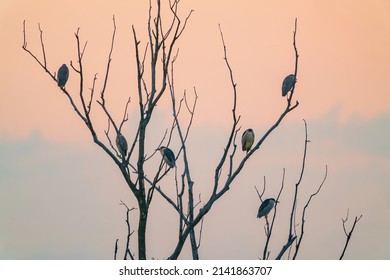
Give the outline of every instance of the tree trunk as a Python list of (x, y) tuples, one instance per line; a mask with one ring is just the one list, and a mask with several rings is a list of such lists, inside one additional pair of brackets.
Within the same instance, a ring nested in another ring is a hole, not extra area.
[(139, 212), (139, 216), (138, 237), (138, 247), (139, 259), (142, 260), (146, 260), (146, 229), (148, 213), (148, 209), (146, 205), (145, 200), (144, 198), (140, 198), (138, 201), (140, 211)]
[(199, 256), (197, 243), (196, 241), (195, 232), (193, 228), (192, 231), (190, 233), (190, 237), (192, 252), (193, 260), (199, 260)]

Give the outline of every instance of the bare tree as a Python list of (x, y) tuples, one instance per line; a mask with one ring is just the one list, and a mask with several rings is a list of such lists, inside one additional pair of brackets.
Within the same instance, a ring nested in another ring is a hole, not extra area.
[[(183, 33), (192, 14), (191, 10), (183, 20), (178, 16), (180, 0), (171, 0), (167, 5), (169, 14), (163, 17), (162, 0), (155, 0), (155, 4), (150, 0), (147, 24), (147, 42), (143, 45), (138, 38), (136, 28), (132, 25), (132, 31), (135, 53), (137, 80), (138, 123), (135, 135), (131, 138), (122, 132), (122, 127), (128, 120), (130, 97), (124, 107), (122, 119), (116, 120), (112, 117), (112, 113), (106, 102), (106, 92), (109, 79), (116, 34), (116, 22), (113, 16), (113, 30), (103, 84), (98, 95), (96, 85), (97, 73), (90, 82), (86, 81), (83, 60), (87, 42), (83, 43), (80, 37), (80, 28), (74, 33), (77, 47), (76, 62), (70, 61), (71, 69), (77, 74), (79, 82), (78, 92), (69, 92), (64, 85), (59, 88), (69, 101), (71, 106), (90, 132), (94, 142), (108, 155), (119, 169), (123, 178), (137, 201), (137, 208), (130, 208), (122, 202), (126, 209), (126, 220), (128, 232), (124, 255), (124, 259), (137, 257), (129, 250), (130, 238), (134, 232), (130, 226), (129, 212), (138, 210), (137, 242), (138, 246), (137, 254), (139, 259), (147, 259), (147, 247), (146, 234), (149, 210), (152, 203), (155, 190), (174, 208), (178, 215), (178, 240), (167, 259), (177, 259), (180, 255), (187, 239), (189, 236), (193, 259), (199, 259), (199, 250), (204, 219), (215, 203), (231, 188), (233, 183), (245, 166), (247, 161), (261, 146), (271, 133), (275, 130), (288, 114), (298, 107), (299, 102), (294, 100), (295, 80), (292, 86), (291, 92), (286, 99), (286, 105), (280, 115), (244, 157), (236, 163), (237, 138), (241, 116), (237, 113), (236, 104), (239, 97), (232, 67), (229, 62), (227, 49), (221, 26), (220, 31), (225, 63), (233, 101), (231, 124), (223, 151), (214, 172), (214, 180), (210, 183), (211, 195), (207, 200), (203, 201), (194, 194), (193, 188), (195, 181), (192, 176), (187, 143), (196, 109), (198, 95), (195, 87), (193, 91), (194, 101), (190, 103), (186, 90), (178, 102), (175, 90), (174, 65), (179, 53), (176, 44)], [(162, 137), (159, 146), (148, 156), (145, 144), (148, 129), (155, 108), (163, 96), (170, 94), (172, 109), (172, 126)], [(158, 147), (164, 143), (168, 147), (172, 139), (174, 130), (178, 134), (180, 147), (174, 159), (183, 163), (183, 168), (166, 166), (162, 157), (160, 164), (154, 173), (146, 172), (145, 163), (155, 156)], [(57, 84), (56, 73), (48, 67), (42, 29), (38, 24), (42, 54), (41, 59), (27, 47), (26, 25), (23, 21), (23, 48)], [(287, 242), (276, 258), (280, 258), (297, 238), (293, 232), (295, 225), (293, 221), (297, 192), (304, 169), (306, 150), (306, 142), (301, 177), (296, 186), (296, 192), (291, 214), (289, 238)], [(94, 101), (97, 95), (97, 103), (107, 119), (107, 128), (103, 131), (96, 131), (95, 121), (91, 116), (92, 109), (96, 107)], [(170, 172), (175, 172), (176, 198), (170, 198), (161, 187), (161, 181)], [(295, 53), (294, 78), (298, 76), (298, 51), (296, 43), (297, 22), (296, 20), (293, 35), (293, 46)], [(270, 226), (267, 230), (267, 241), (263, 255), (264, 260), (269, 257), (268, 244), (272, 232), (275, 215)], [(301, 234), (296, 245), (295, 257), (299, 249), (303, 234), (304, 214), (302, 220)], [(180, 117), (183, 112), (189, 113), (189, 123), (183, 124)], [(114, 260), (118, 257), (118, 239), (115, 244)], [(226, 177), (221, 177), (223, 169), (228, 172)], [(150, 73), (150, 77), (146, 78), (144, 73)], [(88, 83), (90, 90), (86, 90)], [(305, 208), (309, 205), (310, 199)], [(283, 184), (279, 196), (283, 188)]]
[[(72, 70), (78, 74), (79, 80), (79, 91), (78, 95), (71, 93), (64, 87), (59, 88), (68, 98), (74, 110), (89, 130), (95, 143), (103, 149), (119, 168), (124, 179), (137, 201), (139, 214), (138, 231), (138, 259), (146, 259), (146, 228), (148, 217), (148, 212), (152, 199), (155, 186), (169, 171), (163, 171), (162, 164), (156, 173), (149, 180), (144, 170), (144, 165), (147, 160), (145, 149), (145, 140), (146, 132), (156, 106), (162, 96), (166, 92), (169, 66), (174, 54), (174, 47), (184, 30), (192, 11), (188, 15), (184, 22), (178, 17), (177, 12), (179, 4), (178, 0), (169, 3), (169, 9), (171, 13), (171, 18), (167, 25), (163, 24), (161, 1), (157, 0), (154, 10), (150, 1), (148, 24), (148, 42), (141, 53), (139, 40), (134, 26), (132, 27), (134, 40), (137, 74), (139, 110), (139, 119), (137, 133), (132, 141), (128, 151), (124, 154), (114, 147), (113, 143), (120, 133), (123, 125), (128, 119), (127, 109), (131, 99), (126, 103), (122, 119), (118, 122), (114, 120), (109, 109), (106, 104), (105, 94), (109, 77), (116, 32), (116, 26), (115, 17), (113, 17), (113, 30), (110, 50), (108, 56), (106, 71), (104, 77), (104, 82), (97, 102), (105, 114), (108, 120), (107, 128), (104, 132), (106, 141), (99, 132), (95, 130), (94, 121), (91, 117), (91, 112), (96, 89), (95, 90), (96, 73), (93, 80), (90, 92), (86, 93), (86, 84), (83, 66), (83, 58), (87, 43), (82, 46), (79, 28), (75, 34), (77, 49), (77, 63), (70, 62)], [(24, 41), (23, 49), (31, 55), (35, 60), (52, 79), (57, 82), (56, 73), (48, 68), (42, 30), (39, 25), (41, 46), (43, 55), (43, 61), (27, 48), (26, 29), (24, 21), (23, 26)], [(151, 76), (148, 86), (144, 78), (145, 62), (148, 51), (151, 62), (150, 67)], [(81, 106), (76, 105), (76, 99), (81, 102)], [(132, 171), (136, 174), (135, 178), (131, 177)], [(160, 80), (157, 84), (157, 75)], [(147, 182), (152, 185), (147, 187)], [(135, 165), (131, 162), (135, 160)]]

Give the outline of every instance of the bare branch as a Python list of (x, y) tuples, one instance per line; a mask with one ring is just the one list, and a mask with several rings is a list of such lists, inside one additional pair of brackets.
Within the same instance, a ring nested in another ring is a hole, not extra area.
[[(299, 57), (298, 50), (296, 44), (297, 23), (297, 17), (295, 20), (293, 35), (293, 45), (295, 53), (295, 66), (294, 75), (297, 82), (298, 66)], [(291, 101), (294, 93), (296, 82), (295, 82), (291, 90), (291, 93), (287, 100), (289, 106), (291, 103)], [(295, 104), (299, 104), (298, 100)]]
[(126, 216), (127, 232), (127, 237), (125, 249), (124, 260), (127, 260), (127, 255), (129, 255), (132, 260), (134, 260), (134, 256), (131, 254), (130, 249), (130, 240), (131, 236), (134, 232), (134, 230), (131, 230), (130, 221), (129, 216), (130, 212), (136, 209), (135, 207), (130, 208), (121, 200), (120, 206), (121, 205), (123, 205), (126, 209)]
[(118, 244), (119, 239), (116, 239), (114, 253), (114, 260), (118, 259), (117, 258)]
[(86, 41), (82, 50), (80, 54), (80, 58), (82, 59), (86, 48), (87, 46), (88, 41)]
[[(184, 138), (184, 142), (186, 142), (189, 134), (190, 129), (192, 125), (194, 116), (197, 103), (198, 96), (196, 90), (195, 86), (194, 88), (194, 92), (195, 98), (192, 108), (193, 109), (188, 109), (191, 115), (189, 123), (187, 127), (187, 129)], [(186, 95), (185, 96), (185, 102), (187, 107), (188, 107)]]
[[(83, 69), (82, 58), (82, 52), (80, 48), (80, 39), (79, 34), (80, 28), (78, 28), (76, 33), (75, 34), (77, 45), (78, 64), (79, 66), (78, 72), (80, 81), (80, 85), (79, 86), (80, 90), (79, 91), (80, 99), (82, 103), (83, 110), (86, 117), (87, 121), (86, 123), (89, 128), (92, 129), (92, 124), (87, 113), (88, 111), (87, 106), (86, 106), (83, 94), (84, 83), (83, 79), (84, 79)], [(74, 68), (72, 64), (71, 64), (73, 68)]]
[[(177, 7), (180, 0), (174, 0), (174, 3), (170, 5), (171, 9), (172, 12), (174, 16), (178, 22), (178, 28), (181, 24), (181, 21), (177, 14)], [(181, 29), (179, 31), (178, 29), (177, 35), (174, 36), (180, 37), (182, 33), (185, 29), (188, 21), (191, 15), (194, 11), (195, 10), (191, 10), (187, 16), (184, 21), (184, 23)], [(169, 30), (166, 36), (168, 36), (170, 32), (170, 30)], [(172, 29), (173, 25), (172, 27), (170, 29)]]
[[(183, 174), (181, 176), (181, 189), (179, 192), (179, 186), (177, 178), (177, 172), (175, 172), (175, 183), (176, 189), (177, 205), (180, 210), (180, 212), (184, 214), (183, 205), (183, 196), (185, 188), (185, 175), (184, 171)], [(182, 235), (184, 229), (183, 220), (181, 216), (179, 214), (179, 236)], [(186, 221), (188, 218), (188, 214), (186, 217)]]
[(123, 125), (128, 119), (128, 115), (127, 110), (128, 112), (128, 106), (131, 100), (131, 99), (129, 96), (127, 103), (126, 103), (124, 112), (123, 117), (121, 123), (119, 127), (119, 133), (121, 130)]
[(227, 56), (227, 50), (222, 31), (219, 24), (220, 33), (223, 46), (224, 56), (225, 63), (227, 67), (229, 72), (230, 80), (233, 90), (233, 101), (232, 112), (233, 122), (230, 134), (222, 156), (218, 165), (215, 171), (214, 180), (213, 196), (216, 195), (219, 182), (219, 178), (222, 168), (224, 164), (229, 150), (232, 144), (236, 134), (236, 128), (240, 119), (240, 115), (237, 119), (236, 111), (237, 97), (237, 93), (236, 84), (234, 80), (233, 73), (232, 69), (229, 63)]
[(110, 146), (115, 152), (118, 158), (121, 158), (121, 154), (120, 151), (117, 150), (113, 144), (109, 135), (110, 129), (110, 123), (111, 123), (109, 119), (108, 118), (107, 124), (108, 122), (107, 126), (107, 130), (104, 131), (105, 134), (107, 139), (109, 142)]
[(41, 28), (39, 22), (38, 24), (38, 28), (40, 32), (40, 38), (42, 50), (44, 61), (44, 65), (45, 69), (47, 67), (46, 56), (44, 45), (43, 40), (43, 32)]
[(159, 186), (158, 186), (154, 188), (156, 189), (156, 191), (160, 193), (160, 194), (166, 201), (172, 205), (172, 206), (178, 213), (181, 217), (184, 222), (188, 225), (188, 220), (186, 216), (180, 211), (180, 207), (177, 206), (175, 202), (171, 199), (163, 192)]
[[(278, 203), (279, 203), (279, 199), (284, 188), (285, 176), (285, 169), (283, 169), (283, 173), (282, 177), (281, 186), (278, 194), (276, 198), (277, 203), (275, 204), (274, 208), (274, 212), (273, 216), (270, 227), (269, 224), (267, 224), (266, 241), (263, 252), (263, 259), (268, 259), (270, 254), (270, 250), (269, 252), (268, 249), (269, 244), (272, 234), (276, 217), (277, 213)], [(264, 178), (264, 190), (265, 188), (265, 176)]]
[(113, 32), (112, 36), (111, 45), (108, 58), (107, 67), (104, 82), (103, 87), (101, 93), (101, 98), (104, 105), (104, 95), (106, 88), (109, 74), (110, 66), (112, 58), (111, 59), (114, 45), (116, 31), (116, 27), (115, 16), (113, 16)]
[(303, 209), (302, 215), (301, 226), (301, 231), (300, 236), (298, 240), (293, 258), (294, 259), (296, 259), (304, 234), (304, 230), (305, 218), (306, 211), (311, 201), (320, 191), (322, 187), (326, 180), (328, 172), (328, 168), (326, 164), (325, 170), (325, 174), (322, 181), (320, 185), (315, 193), (311, 194), (306, 204)]
[(290, 223), (289, 236), (289, 240), (292, 236), (293, 224), (294, 217), (296, 213), (296, 207), (297, 201), (298, 189), (302, 180), (305, 168), (306, 159), (307, 149), (307, 143), (309, 143), (307, 129), (307, 124), (305, 120), (302, 121), (304, 121), (305, 131), (305, 136), (304, 149), (302, 163), (301, 171), (300, 176), (297, 183), (295, 184), (295, 188), (293, 204), (290, 217)]
[(97, 73), (95, 73), (93, 81), (92, 88), (90, 89), (91, 91), (90, 99), (87, 106), (87, 115), (89, 115), (91, 110), (93, 97), (94, 96), (95, 88), (95, 83), (97, 79)]
[[(140, 119), (140, 123), (144, 118), (144, 107), (143, 103), (142, 86), (143, 77), (144, 69), (144, 62), (143, 60), (141, 64), (139, 53), (139, 46), (140, 42), (138, 41), (136, 33), (135, 28), (136, 27), (132, 26), (133, 35), (135, 48), (135, 53), (137, 69), (137, 79), (138, 95), (139, 101)], [(146, 51), (145, 49), (144, 60), (146, 56)]]
[(348, 220), (349, 213), (349, 209), (348, 208), (346, 218), (344, 219), (342, 219), (343, 227), (344, 232), (347, 238), (343, 250), (339, 259), (340, 260), (342, 260), (346, 251), (346, 250), (348, 246), (353, 233), (356, 225), (360, 220), (362, 217), (362, 215), (361, 214), (358, 218), (356, 215), (351, 229), (348, 233), (345, 226), (345, 225)]
[[(26, 27), (25, 20), (23, 22), (23, 42), (22, 49), (31, 55), (34, 59), (45, 71), (57, 84), (57, 79), (56, 79), (54, 74), (53, 74), (47, 69), (46, 64), (46, 58), (44, 58), (44, 63), (41, 62), (37, 57), (37, 56), (32, 53), (27, 47), (26, 31)], [(44, 49), (43, 38), (42, 36), (41, 38), (41, 42), (42, 52), (45, 53)]]
[(279, 254), (277, 255), (276, 260), (280, 260), (283, 255), (288, 248), (290, 247), (297, 237), (298, 236), (295, 236), (293, 237), (287, 241), (287, 242), (282, 248)]
[[(25, 51), (33, 57), (35, 61), (39, 64), (50, 77), (57, 83), (57, 80), (54, 74), (51, 73), (46, 66), (46, 62), (42, 63), (28, 48), (27, 50), (27, 43), (26, 34), (25, 19), (23, 22), (23, 36), (24, 40), (22, 48)], [(82, 119), (85, 124), (88, 124), (88, 121), (86, 117), (80, 112), (79, 108), (75, 104), (73, 99), (69, 93), (65, 88), (66, 87), (61, 87), (60, 89), (68, 98), (70, 102), (72, 107), (80, 118)], [(43, 37), (41, 37), (41, 42), (42, 52), (45, 53), (44, 48)], [(47, 58), (43, 59), (46, 60), (46, 59)]]
[[(179, 2), (176, 0), (174, 4), (176, 7), (172, 10), (171, 10), (174, 16), (173, 22), (177, 22), (175, 27), (173, 33), (171, 41), (167, 45), (167, 38), (164, 38), (164, 34), (162, 28), (160, 13), (160, 1), (157, 1), (158, 8), (157, 17), (155, 20), (155, 28), (154, 39), (155, 37), (154, 56), (153, 53), (153, 48), (151, 48), (152, 52), (152, 65), (155, 65), (157, 61), (157, 55), (158, 51), (162, 48), (162, 69), (163, 67), (162, 74), (162, 84), (157, 93), (156, 87), (152, 88), (151, 93), (150, 101), (148, 105), (148, 112), (151, 112), (165, 91), (167, 83), (168, 68), (172, 58), (174, 46), (184, 30), (186, 25), (187, 19), (185, 22), (184, 26), (182, 27), (177, 15), (177, 6)], [(155, 84), (155, 72), (152, 68), (152, 84)], [(189, 18), (192, 12), (192, 10), (187, 18), (188, 20)], [(150, 33), (150, 41), (152, 36)], [(162, 37), (160, 41), (160, 33)]]
[(111, 115), (108, 111), (105, 105), (105, 103), (106, 102), (102, 101), (97, 100), (96, 102), (101, 106), (103, 110), (106, 114), (109, 120), (112, 124), (113, 125), (116, 132), (117, 134), (119, 131), (119, 130), (116, 124)]
[(197, 248), (200, 248), (201, 245), (202, 235), (203, 228), (204, 216), (201, 221), (201, 223), (199, 233), (199, 239), (198, 243)]
[(233, 139), (233, 149), (229, 157), (229, 167), (228, 178), (231, 177), (233, 170), (233, 161), (234, 157), (237, 147), (236, 141), (237, 135), (241, 128), (241, 126), (235, 131)]
[[(191, 224), (194, 218), (194, 209), (193, 186), (194, 183), (191, 177), (189, 161), (188, 161), (186, 144), (185, 143), (188, 132), (191, 126), (194, 113), (190, 113), (191, 115), (190, 122), (187, 128), (186, 136), (184, 136), (178, 117), (179, 112), (176, 108), (175, 94), (174, 85), (174, 63), (177, 57), (178, 51), (172, 59), (171, 66), (171, 78), (168, 74), (167, 79), (171, 95), (172, 109), (174, 120), (172, 127), (173, 130), (175, 124), (179, 135), (181, 143), (181, 148), (179, 154), (182, 150), (183, 154), (184, 168), (182, 179), (182, 191), (180, 195), (178, 192), (178, 197), (182, 204), (182, 195), (184, 191), (185, 183), (184, 178), (186, 178), (186, 182), (188, 187), (188, 219)], [(193, 229), (190, 233), (190, 238), (192, 250), (193, 259), (199, 259), (198, 246), (196, 241), (195, 232)], [(182, 102), (180, 102), (179, 110), (180, 109)], [(182, 230), (180, 228), (180, 234), (182, 234)], [(193, 111), (195, 111), (195, 107), (193, 107)], [(185, 98), (185, 94), (183, 99)]]
[(254, 187), (261, 202), (263, 202), (263, 201), (262, 197), (265, 191), (266, 187), (266, 178), (264, 175), (263, 180), (263, 189), (261, 193), (261, 195), (259, 192), (256, 186), (254, 186)]

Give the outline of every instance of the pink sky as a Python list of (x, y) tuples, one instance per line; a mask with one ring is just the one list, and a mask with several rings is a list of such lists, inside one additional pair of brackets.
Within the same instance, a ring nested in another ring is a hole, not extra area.
[[(271, 136), (249, 163), (228, 194), (218, 203), (206, 219), (201, 254), (202, 258), (257, 258), (258, 252), (252, 248), (265, 240), (260, 231), (263, 222), (255, 219), (258, 201), (252, 185), (260, 186), (264, 175), (277, 190), (283, 168), (287, 169), (287, 181), (292, 187), (297, 178), (303, 143), (303, 117), (309, 122), (310, 151), (305, 198), (321, 180), (325, 164), (329, 166), (329, 176), (323, 191), (313, 204), (313, 213), (308, 228), (306, 249), (302, 249), (302, 258), (337, 258), (344, 238), (340, 221), (349, 207), (352, 216), (363, 214), (363, 219), (356, 229), (347, 258), (390, 258), (390, 248), (385, 239), (390, 232), (390, 223), (386, 217), (390, 212), (387, 202), (390, 197), (388, 176), (390, 169), (390, 104), (388, 76), (390, 72), (390, 1), (301, 1), (182, 1), (181, 11), (183, 16), (191, 9), (195, 10), (179, 43), (180, 53), (176, 68), (176, 92), (191, 91), (195, 85), (200, 99), (191, 137), (195, 181), (200, 193), (207, 195), (215, 163), (221, 153), (230, 123), (231, 107), (231, 91), (218, 28), (221, 24), (238, 88), (238, 110), (243, 128), (253, 127), (258, 137), (271, 125), (284, 108), (285, 102), (280, 95), (281, 81), (294, 70), (294, 55), (292, 44), (293, 21), (298, 18), (297, 44), (300, 58), (295, 96), (301, 104)], [(133, 203), (119, 174), (106, 155), (92, 143), (91, 137), (55, 84), (21, 48), (23, 42), (22, 23), (26, 20), (28, 47), (40, 56), (38, 21), (43, 30), (49, 68), (55, 72), (62, 63), (77, 60), (74, 33), (79, 26), (82, 40), (88, 40), (85, 61), (89, 82), (96, 72), (99, 78), (97, 86), (101, 88), (112, 31), (112, 14), (116, 16), (117, 34), (107, 95), (115, 119), (121, 118), (125, 100), (131, 95), (130, 116), (137, 116), (137, 105), (131, 24), (135, 26), (142, 44), (146, 43), (147, 1), (138, 1), (136, 5), (128, 1), (68, 1), (66, 5), (58, 1), (23, 1), (0, 0), (0, 33), (2, 37), (0, 76), (0, 151), (5, 153), (0, 162), (4, 174), (0, 180), (0, 220), (18, 223), (0, 234), (0, 258), (111, 258), (111, 247), (116, 238), (124, 238), (124, 211), (118, 204), (121, 199)], [(174, 236), (176, 217), (167, 202), (156, 199), (156, 208), (151, 208), (149, 257), (165, 258), (175, 242), (171, 237), (166, 243), (152, 233), (170, 225), (162, 237)], [(155, 146), (170, 123), (171, 109), (166, 97), (158, 107), (150, 148)], [(67, 235), (65, 250), (56, 237), (73, 226), (83, 234), (71, 233)], [(102, 132), (107, 122), (96, 106), (95, 117)], [(77, 92), (76, 74), (71, 72), (67, 88)], [(62, 249), (58, 252), (44, 241), (43, 236)], [(25, 238), (26, 251), (18, 248), (19, 238)], [(134, 130), (135, 120), (128, 123), (128, 133)], [(28, 238), (22, 236), (26, 228), (34, 233)], [(164, 183), (168, 189), (172, 179), (168, 176)], [(31, 215), (31, 219), (21, 220), (22, 215)], [(57, 214), (62, 223), (52, 222)], [(332, 208), (329, 215), (323, 215), (328, 207)], [(76, 248), (84, 245), (88, 253)], [(269, 189), (269, 195), (275, 195), (275, 189)], [(218, 237), (226, 231), (226, 240)], [(39, 234), (42, 228), (47, 229), (45, 235)], [(90, 233), (97, 231), (97, 235), (90, 238)], [(98, 243), (103, 247), (91, 250)], [(168, 220), (161, 219), (159, 210)], [(328, 246), (318, 238), (334, 245)]]

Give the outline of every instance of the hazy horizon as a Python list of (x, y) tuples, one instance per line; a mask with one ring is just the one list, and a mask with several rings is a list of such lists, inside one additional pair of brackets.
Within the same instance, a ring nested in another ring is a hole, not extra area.
[[(306, 171), (298, 204), (301, 210), (309, 195), (317, 190), (328, 165), (328, 176), (323, 188), (308, 209), (305, 234), (298, 259), (339, 259), (346, 238), (341, 224), (349, 208), (349, 229), (355, 216), (363, 215), (353, 234), (345, 259), (390, 259), (390, 244), (386, 241), (390, 231), (389, 213), (390, 184), (390, 101), (387, 76), (390, 72), (390, 2), (380, 1), (293, 1), (190, 1), (180, 1), (180, 14), (183, 18), (193, 8), (193, 13), (177, 46), (180, 50), (175, 69), (175, 81), (177, 96), (186, 90), (192, 100), (194, 86), (199, 97), (197, 109), (188, 144), (195, 194), (207, 202), (212, 186), (215, 167), (222, 153), (230, 127), (232, 98), (229, 76), (223, 58), (223, 51), (218, 25), (222, 28), (238, 91), (237, 113), (241, 116), (239, 137), (246, 128), (253, 127), (257, 141), (273, 123), (285, 108), (286, 100), (280, 96), (283, 77), (293, 72), (295, 59), (292, 39), (295, 17), (298, 21), (297, 45), (300, 56), (294, 100), (299, 100), (300, 106), (291, 112), (251, 158), (226, 195), (217, 201), (205, 219), (199, 252), (201, 259), (259, 259), (265, 240), (263, 219), (255, 219), (259, 202), (254, 186), (261, 190), (264, 176), (268, 179), (265, 197), (275, 197), (279, 190), (284, 168), (286, 172), (285, 185), (271, 244), (271, 259), (286, 242), (292, 191), (299, 177), (305, 136), (303, 118), (307, 122), (309, 140)], [(26, 20), (28, 48), (41, 58), (38, 24), (42, 27), (49, 70), (54, 72), (64, 63), (77, 60), (74, 33), (79, 27), (82, 41), (88, 41), (85, 56), (86, 86), (90, 87), (94, 73), (98, 73), (97, 90), (101, 89), (112, 33), (112, 16), (115, 15), (117, 31), (106, 98), (115, 119), (120, 120), (128, 96), (132, 98), (129, 108), (129, 120), (124, 127), (124, 135), (131, 140), (138, 121), (138, 105), (132, 24), (143, 47), (148, 39), (146, 35), (148, 2), (132, 4), (127, 1), (69, 1), (65, 6), (58, 1), (41, 0), (32, 2), (2, 0), (0, 4), (0, 29), (3, 39), (1, 56), (0, 149), (0, 259), (112, 259), (117, 237), (121, 257), (126, 238), (125, 208), (119, 204), (121, 200), (137, 208), (136, 202), (113, 162), (92, 140), (91, 136), (55, 83), (23, 49), (23, 20)], [(150, 211), (147, 232), (147, 258), (165, 259), (171, 254), (177, 241), (177, 215), (171, 206), (156, 193)], [(156, 108), (148, 133), (147, 154), (152, 153), (171, 124), (172, 114), (168, 94)], [(108, 122), (95, 102), (93, 116), (102, 139)], [(173, 171), (161, 183), (161, 187), (173, 198), (175, 193)], [(71, 71), (66, 88), (77, 97), (78, 83), (75, 71)], [(153, 172), (161, 159), (158, 153), (148, 164), (147, 172)], [(179, 258), (192, 259), (188, 243)], [(133, 229), (137, 230), (137, 212), (130, 215)], [(174, 135), (171, 149), (179, 150), (178, 136)], [(132, 237), (132, 252), (137, 252), (136, 233)], [(245, 153), (237, 151), (235, 162), (241, 160)], [(183, 163), (178, 162), (178, 175), (182, 173)]]

